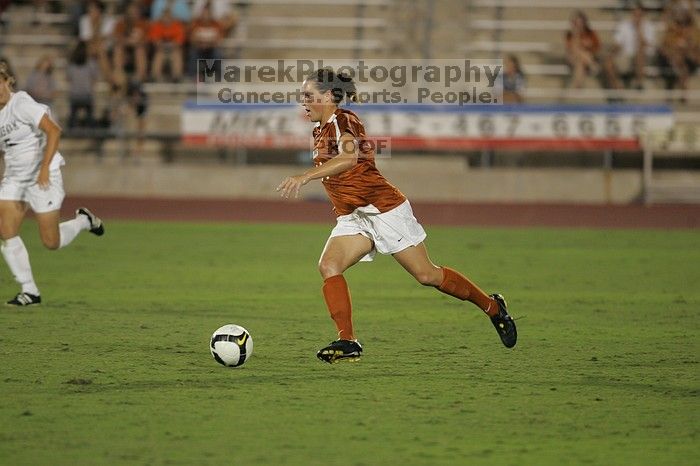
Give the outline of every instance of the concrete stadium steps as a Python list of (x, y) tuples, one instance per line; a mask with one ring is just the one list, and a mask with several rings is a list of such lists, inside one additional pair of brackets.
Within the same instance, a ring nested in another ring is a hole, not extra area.
[(66, 156), (73, 154), (82, 154), (94, 152), (96, 145), (95, 141), (90, 139), (80, 138), (63, 137), (60, 142), (59, 150)]
[(241, 27), (226, 43), (225, 56), (239, 56), (250, 59), (296, 58), (313, 56), (318, 57), (379, 58), (385, 55), (387, 46), (396, 32), (392, 30), (393, 2), (380, 0), (359, 2), (348, 0), (330, 3), (311, 1), (290, 2), (265, 0), (251, 5), (241, 13)]
[[(514, 30), (503, 30), (499, 37), (501, 41), (512, 42), (544, 42), (550, 44), (550, 50), (554, 51), (560, 49), (564, 54), (565, 46), (565, 38), (566, 30)], [(612, 38), (611, 34), (604, 32), (599, 32), (600, 39), (604, 47)]]
[(109, 138), (102, 141), (80, 138), (66, 137), (61, 140), (60, 151), (66, 159), (68, 165), (92, 166), (97, 165), (103, 165), (107, 162), (111, 162), (116, 165), (122, 165), (124, 161), (129, 159), (158, 164), (162, 162), (164, 146), (162, 142), (154, 139), (146, 139), (140, 143), (135, 140), (126, 141), (115, 137)]
[(180, 113), (174, 114), (167, 114), (159, 113), (156, 118), (148, 118), (146, 127), (148, 132), (163, 133), (179, 133), (181, 120)]
[[(583, 3), (579, 8), (546, 8), (546, 16), (543, 16), (543, 8), (507, 8), (502, 11), (501, 16), (503, 20), (541, 20), (552, 21), (557, 20), (564, 21), (568, 25), (573, 12), (577, 9), (582, 10), (587, 16), (592, 27), (596, 27), (596, 22), (601, 21), (615, 21), (627, 13), (621, 14), (616, 12), (588, 7)], [(654, 15), (649, 15), (650, 19), (654, 19)]]
[[(10, 15), (9, 19), (6, 23), (6, 27), (2, 30), (4, 36), (17, 34), (26, 35), (36, 34), (37, 30), (40, 30), (43, 35), (64, 35), (67, 33), (68, 29), (67, 25), (38, 23), (34, 24), (29, 20), (28, 22), (12, 20)], [(4, 15), (3, 17), (8, 17)]]
[[(278, 27), (269, 29), (263, 28), (251, 28), (249, 31), (245, 41), (249, 46), (255, 46), (254, 41), (260, 40), (264, 42), (273, 39), (283, 39), (289, 41), (291, 45), (297, 42), (305, 42), (311, 44), (317, 47), (325, 42), (336, 43), (341, 41), (351, 43), (358, 39), (365, 41), (373, 40), (377, 42), (371, 46), (374, 48), (381, 48), (386, 37), (386, 32), (381, 29), (364, 29), (359, 38), (354, 28), (344, 28), (336, 31), (332, 26), (326, 26), (320, 25), (316, 28), (320, 31), (319, 35), (314, 34), (313, 36), (296, 28)], [(327, 39), (322, 39), (319, 37), (327, 37)]]
[(526, 96), (527, 94), (527, 88), (535, 86), (547, 89), (550, 88), (554, 90), (559, 89), (563, 87), (567, 81), (566, 76), (554, 76), (526, 74), (527, 83), (526, 90)]

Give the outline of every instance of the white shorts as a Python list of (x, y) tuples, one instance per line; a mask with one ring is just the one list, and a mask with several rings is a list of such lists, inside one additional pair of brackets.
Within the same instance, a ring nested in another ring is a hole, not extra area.
[(0, 200), (11, 200), (28, 202), (32, 210), (36, 213), (44, 213), (59, 210), (65, 197), (61, 172), (59, 168), (50, 171), (50, 185), (48, 189), (41, 189), (35, 180), (31, 181), (22, 181), (12, 177), (5, 177), (0, 184)]
[(334, 237), (360, 234), (372, 240), (374, 244), (373, 250), (362, 258), (361, 261), (372, 261), (377, 251), (382, 254), (395, 254), (409, 247), (419, 245), (427, 236), (423, 228), (414, 216), (410, 203), (408, 199), (400, 205), (389, 211), (382, 213), (372, 204), (357, 209), (351, 214), (337, 217), (337, 224), (331, 232), (329, 239)]

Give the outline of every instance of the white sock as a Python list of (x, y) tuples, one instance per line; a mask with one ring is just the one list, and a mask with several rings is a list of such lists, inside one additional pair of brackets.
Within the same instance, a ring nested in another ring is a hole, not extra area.
[(38, 296), (39, 292), (33, 277), (28, 252), (20, 236), (16, 236), (4, 241), (0, 249), (5, 260), (16, 281), (22, 286), (22, 292), (29, 293)]
[(90, 229), (90, 223), (88, 219), (85, 215), (77, 215), (75, 219), (63, 222), (59, 224), (60, 240), (59, 248), (62, 248), (70, 244), (81, 231)]

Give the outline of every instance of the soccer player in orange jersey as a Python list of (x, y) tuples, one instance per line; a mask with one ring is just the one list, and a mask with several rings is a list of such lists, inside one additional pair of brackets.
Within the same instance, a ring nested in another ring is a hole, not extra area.
[(517, 336), (515, 323), (507, 311), (505, 299), (499, 294), (487, 295), (466, 277), (451, 268), (433, 264), (428, 255), (424, 242), (426, 233), (414, 216), (409, 202), (403, 194), (383, 177), (375, 165), (373, 145), (367, 141), (363, 124), (354, 112), (338, 107), (342, 100), (356, 101), (355, 84), (347, 74), (336, 74), (331, 68), (322, 68), (311, 74), (302, 84), (303, 106), (307, 115), (314, 124), (314, 167), (301, 174), (285, 178), (277, 188), (283, 197), (298, 196), (300, 188), (312, 180), (321, 179), (337, 215), (337, 223), (326, 244), (319, 262), (319, 271), (324, 281), (322, 291), (330, 314), (338, 329), (338, 339), (318, 352), (318, 358), (328, 363), (357, 360), (362, 355), (362, 347), (355, 338), (352, 321), (352, 307), (349, 289), (343, 274), (347, 269), (360, 261), (371, 261), (375, 253), (390, 254), (422, 285), (435, 287), (440, 291), (462, 300), (469, 300), (489, 316), (505, 346), (511, 348), (516, 344)]

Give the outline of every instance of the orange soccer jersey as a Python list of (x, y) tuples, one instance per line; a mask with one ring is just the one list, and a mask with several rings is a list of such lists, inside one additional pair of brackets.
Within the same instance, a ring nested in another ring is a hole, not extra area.
[(382, 213), (390, 210), (402, 204), (406, 199), (402, 193), (382, 176), (375, 164), (375, 154), (374, 145), (367, 141), (363, 124), (354, 112), (344, 109), (337, 109), (329, 120), (323, 124), (317, 124), (313, 131), (314, 141), (314, 164), (319, 166), (339, 154), (338, 142), (342, 134), (347, 133), (351, 134), (359, 147), (357, 164), (349, 170), (336, 175), (324, 178), (322, 182), (338, 216), (352, 213), (357, 208), (372, 204)]

